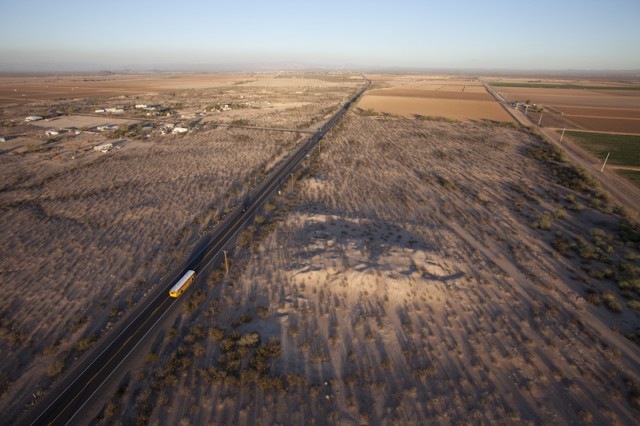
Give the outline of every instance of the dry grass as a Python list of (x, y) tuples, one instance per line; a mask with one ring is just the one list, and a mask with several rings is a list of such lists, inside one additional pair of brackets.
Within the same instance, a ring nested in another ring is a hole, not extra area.
[[(594, 189), (543, 141), (523, 131), (485, 124), (453, 123), (351, 114), (322, 145), (322, 152), (308, 168), (309, 178), (299, 183), (295, 197), (276, 201), (281, 208), (288, 202), (288, 215), (280, 219), (268, 213), (252, 248), (238, 251), (233, 273), (210, 293), (208, 301), (181, 322), (241, 336), (258, 331), (263, 341), (271, 336), (280, 342), (281, 354), (268, 369), (270, 379), (263, 383), (211, 379), (203, 372), (222, 365), (214, 360), (233, 349), (233, 339), (225, 350), (223, 332), (215, 331), (215, 339), (191, 339), (187, 330), (163, 348), (164, 363), (202, 341), (207, 357), (194, 357), (193, 364), (173, 371), (174, 380), (149, 379), (136, 384), (136, 389), (155, 388), (164, 402), (145, 412), (135, 400), (135, 388), (109, 404), (125, 404), (125, 421), (142, 415), (149, 421), (251, 424), (256, 422), (304, 424), (311, 418), (320, 423), (453, 423), (475, 421), (484, 423), (607, 422), (633, 423), (636, 416), (639, 350), (623, 336), (625, 323), (638, 327), (638, 314), (626, 309), (619, 315), (584, 303), (588, 288), (610, 291), (605, 297), (614, 301), (624, 296), (609, 279), (592, 277), (582, 269), (579, 254), (557, 255), (550, 242), (559, 231), (570, 243), (580, 238), (603, 251), (613, 263), (638, 252), (637, 242), (619, 236), (608, 239), (594, 228), (615, 229), (623, 224), (621, 217), (591, 206), (598, 199)], [(580, 211), (568, 209), (577, 199), (585, 205)], [(162, 364), (147, 366), (147, 371), (158, 371)], [(568, 254), (581, 247), (568, 245)]]
[[(18, 135), (0, 155), (0, 213), (4, 219), (0, 235), (0, 275), (5, 296), (0, 304), (0, 355), (4, 361), (0, 371), (1, 408), (7, 419), (13, 418), (30, 400), (48, 386), (118, 320), (161, 278), (192, 251), (197, 241), (211, 230), (228, 211), (238, 205), (247, 193), (303, 138), (299, 133), (218, 127), (236, 120), (247, 120), (255, 126), (303, 128), (321, 122), (327, 113), (361, 84), (361, 80), (344, 79), (334, 82), (311, 78), (297, 86), (271, 87), (272, 75), (251, 81), (265, 81), (264, 86), (256, 85), (244, 88), (245, 81), (221, 82), (218, 87), (183, 90), (212, 80), (173, 80), (178, 89), (158, 95), (140, 95), (142, 85), (129, 87), (138, 94), (123, 98), (90, 98), (73, 101), (46, 102), (4, 108), (0, 135)], [(80, 113), (92, 111), (96, 106), (131, 105), (138, 103), (169, 105), (173, 116), (154, 119), (152, 123), (186, 125), (192, 130), (186, 135), (177, 136), (153, 134), (140, 140), (126, 139), (121, 149), (105, 154), (93, 152), (92, 146), (106, 137), (86, 134), (49, 141), (42, 139), (43, 128), (24, 124), (24, 116), (39, 110), (55, 110), (68, 108)], [(192, 117), (195, 111), (204, 111), (210, 103), (234, 104), (232, 111), (207, 113), (199, 118)], [(196, 310), (203, 298), (195, 298), (186, 310)], [(285, 84), (297, 79), (293, 76), (283, 80)]]

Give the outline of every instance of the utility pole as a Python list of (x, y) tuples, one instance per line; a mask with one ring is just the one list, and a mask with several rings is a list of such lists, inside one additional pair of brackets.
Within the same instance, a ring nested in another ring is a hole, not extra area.
[(604, 169), (610, 154), (609, 151), (605, 159), (601, 169), (601, 172), (602, 174)]
[(561, 135), (560, 142), (562, 142), (566, 129), (567, 128), (564, 128), (562, 133)]
[(229, 272), (229, 270), (227, 256), (227, 251), (225, 250), (223, 250), (224, 255), (225, 267), (227, 276)]

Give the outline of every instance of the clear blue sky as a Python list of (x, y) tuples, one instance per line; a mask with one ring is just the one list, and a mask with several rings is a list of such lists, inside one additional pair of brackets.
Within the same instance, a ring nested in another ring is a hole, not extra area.
[(34, 64), (91, 63), (113, 67), (176, 64), (274, 63), (291, 62), (330, 66), (539, 69), (640, 69), (640, 0), (557, 0), (519, 1), (515, 0), (387, 1), (334, 0), (320, 1), (242, 1), (82, 0), (0, 0), (0, 69), (15, 66), (27, 67)]

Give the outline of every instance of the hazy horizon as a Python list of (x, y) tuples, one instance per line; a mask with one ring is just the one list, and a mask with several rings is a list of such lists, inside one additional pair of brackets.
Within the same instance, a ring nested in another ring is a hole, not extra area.
[(400, 1), (391, 5), (357, 1), (348, 3), (332, 1), (313, 4), (283, 1), (272, 4), (249, 1), (238, 4), (191, 1), (179, 4), (144, 1), (130, 3), (119, 0), (95, 4), (73, 0), (61, 4), (37, 0), (27, 3), (10, 0), (0, 5), (0, 11), (7, 21), (0, 29), (0, 71), (25, 71), (172, 70), (209, 70), (274, 69), (282, 63), (288, 68), (364, 69), (547, 70), (640, 71), (640, 28), (636, 21), (640, 13), (640, 1), (614, 0), (604, 6), (595, 0), (561, 3), (543, 0), (527, 8), (502, 0), (482, 2), (462, 1), (454, 5), (443, 2), (427, 4), (416, 1)]

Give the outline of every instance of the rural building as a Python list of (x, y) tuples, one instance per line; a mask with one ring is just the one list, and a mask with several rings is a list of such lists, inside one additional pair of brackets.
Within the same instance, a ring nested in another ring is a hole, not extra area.
[(106, 152), (112, 149), (113, 147), (112, 143), (104, 143), (94, 147), (94, 151), (99, 151)]
[(45, 130), (45, 135), (48, 136), (54, 136), (59, 135), (60, 132), (55, 130), (47, 130), (46, 132)]
[(63, 132), (67, 132), (72, 133), (76, 135), (78, 135), (82, 133), (80, 130), (75, 127), (68, 127), (61, 130)]
[(182, 134), (188, 132), (188, 128), (180, 127), (174, 127), (172, 131), (173, 134)]
[(104, 109), (99, 109), (95, 110), (95, 113), (104, 113), (107, 111)]
[(98, 126), (96, 129), (101, 132), (106, 131), (116, 130), (119, 127), (116, 125), (101, 125), (103, 126)]
[(25, 121), (28, 122), (34, 121), (38, 121), (43, 119), (43, 117), (39, 116), (29, 116), (25, 118)]
[(6, 141), (5, 137), (0, 137), (0, 143), (6, 142)]
[(124, 109), (115, 107), (113, 108), (106, 108), (105, 111), (111, 113), (120, 113), (124, 112)]
[(154, 111), (158, 109), (159, 107), (159, 105), (140, 104), (138, 104), (134, 106), (137, 109), (143, 109), (147, 111)]

